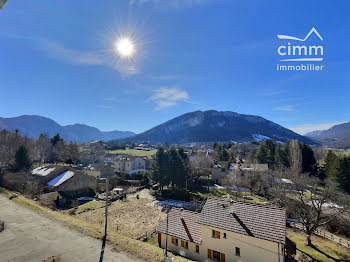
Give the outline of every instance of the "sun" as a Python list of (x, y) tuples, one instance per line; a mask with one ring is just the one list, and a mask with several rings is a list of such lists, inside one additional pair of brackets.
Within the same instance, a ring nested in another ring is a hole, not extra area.
[(133, 42), (130, 38), (125, 37), (118, 39), (115, 43), (115, 50), (120, 56), (125, 57), (132, 57), (135, 51), (135, 47)]

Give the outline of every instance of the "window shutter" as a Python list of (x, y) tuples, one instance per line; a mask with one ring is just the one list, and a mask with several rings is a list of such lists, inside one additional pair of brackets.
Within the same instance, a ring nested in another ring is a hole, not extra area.
[(212, 250), (210, 249), (208, 249), (208, 258), (211, 259), (212, 257)]
[(199, 253), (199, 245), (196, 245), (196, 252)]
[(173, 236), (171, 240), (172, 244), (175, 244), (175, 238)]
[(216, 231), (216, 238), (220, 239), (220, 232), (218, 231)]
[(158, 233), (158, 242), (160, 245), (161, 241), (161, 233)]
[(223, 253), (221, 253), (221, 257), (220, 262), (225, 262), (225, 254)]
[(182, 239), (181, 241), (181, 246), (184, 247), (185, 245), (184, 241)]

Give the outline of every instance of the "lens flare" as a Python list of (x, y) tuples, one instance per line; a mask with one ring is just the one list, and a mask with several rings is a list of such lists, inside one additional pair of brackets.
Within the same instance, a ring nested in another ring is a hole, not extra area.
[(135, 51), (135, 47), (133, 41), (130, 39), (126, 37), (125, 37), (118, 39), (115, 43), (115, 50), (120, 56), (125, 57), (132, 57)]

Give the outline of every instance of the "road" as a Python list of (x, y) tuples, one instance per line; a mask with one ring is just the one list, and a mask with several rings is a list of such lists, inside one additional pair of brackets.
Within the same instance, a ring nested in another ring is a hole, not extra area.
[[(95, 262), (99, 261), (101, 245), (101, 240), (94, 239), (66, 226), (60, 222), (42, 215), (30, 209), (24, 207), (0, 195), (0, 220), (5, 221), (5, 230), (0, 233), (0, 262), (32, 262), (40, 262), (52, 256), (58, 256), (61, 262)], [(111, 246), (106, 246), (104, 257), (104, 262), (131, 262), (129, 261), (142, 262), (132, 257), (128, 253), (118, 252)]]

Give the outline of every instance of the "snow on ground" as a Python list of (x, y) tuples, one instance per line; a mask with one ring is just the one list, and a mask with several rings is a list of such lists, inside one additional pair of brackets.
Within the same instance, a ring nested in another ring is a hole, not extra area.
[(58, 176), (47, 183), (48, 186), (56, 187), (60, 185), (64, 182), (68, 180), (69, 179), (74, 176), (74, 172), (70, 171), (67, 171), (63, 173)]
[(155, 204), (158, 206), (165, 207), (169, 206), (169, 207), (186, 208), (192, 208), (197, 206), (190, 202), (187, 202), (175, 200), (168, 199), (166, 200), (159, 201)]
[(258, 142), (265, 140), (268, 140), (272, 138), (259, 134), (251, 134), (254, 140)]
[(53, 168), (47, 168), (43, 166), (40, 167), (36, 168), (32, 170), (32, 174), (43, 176), (47, 176), (48, 175), (55, 170), (54, 166)]
[(293, 184), (293, 182), (291, 180), (283, 178), (275, 178), (275, 182), (285, 184)]
[[(222, 186), (215, 184), (213, 185), (215, 186), (209, 186), (209, 188), (215, 189), (219, 189), (232, 190), (246, 192), (251, 190), (249, 189), (244, 187), (230, 186)], [(205, 187), (207, 186), (202, 186)]]
[(339, 205), (335, 203), (329, 202), (330, 203), (325, 203), (321, 206), (326, 207), (341, 209), (343, 208), (343, 206), (339, 206)]

